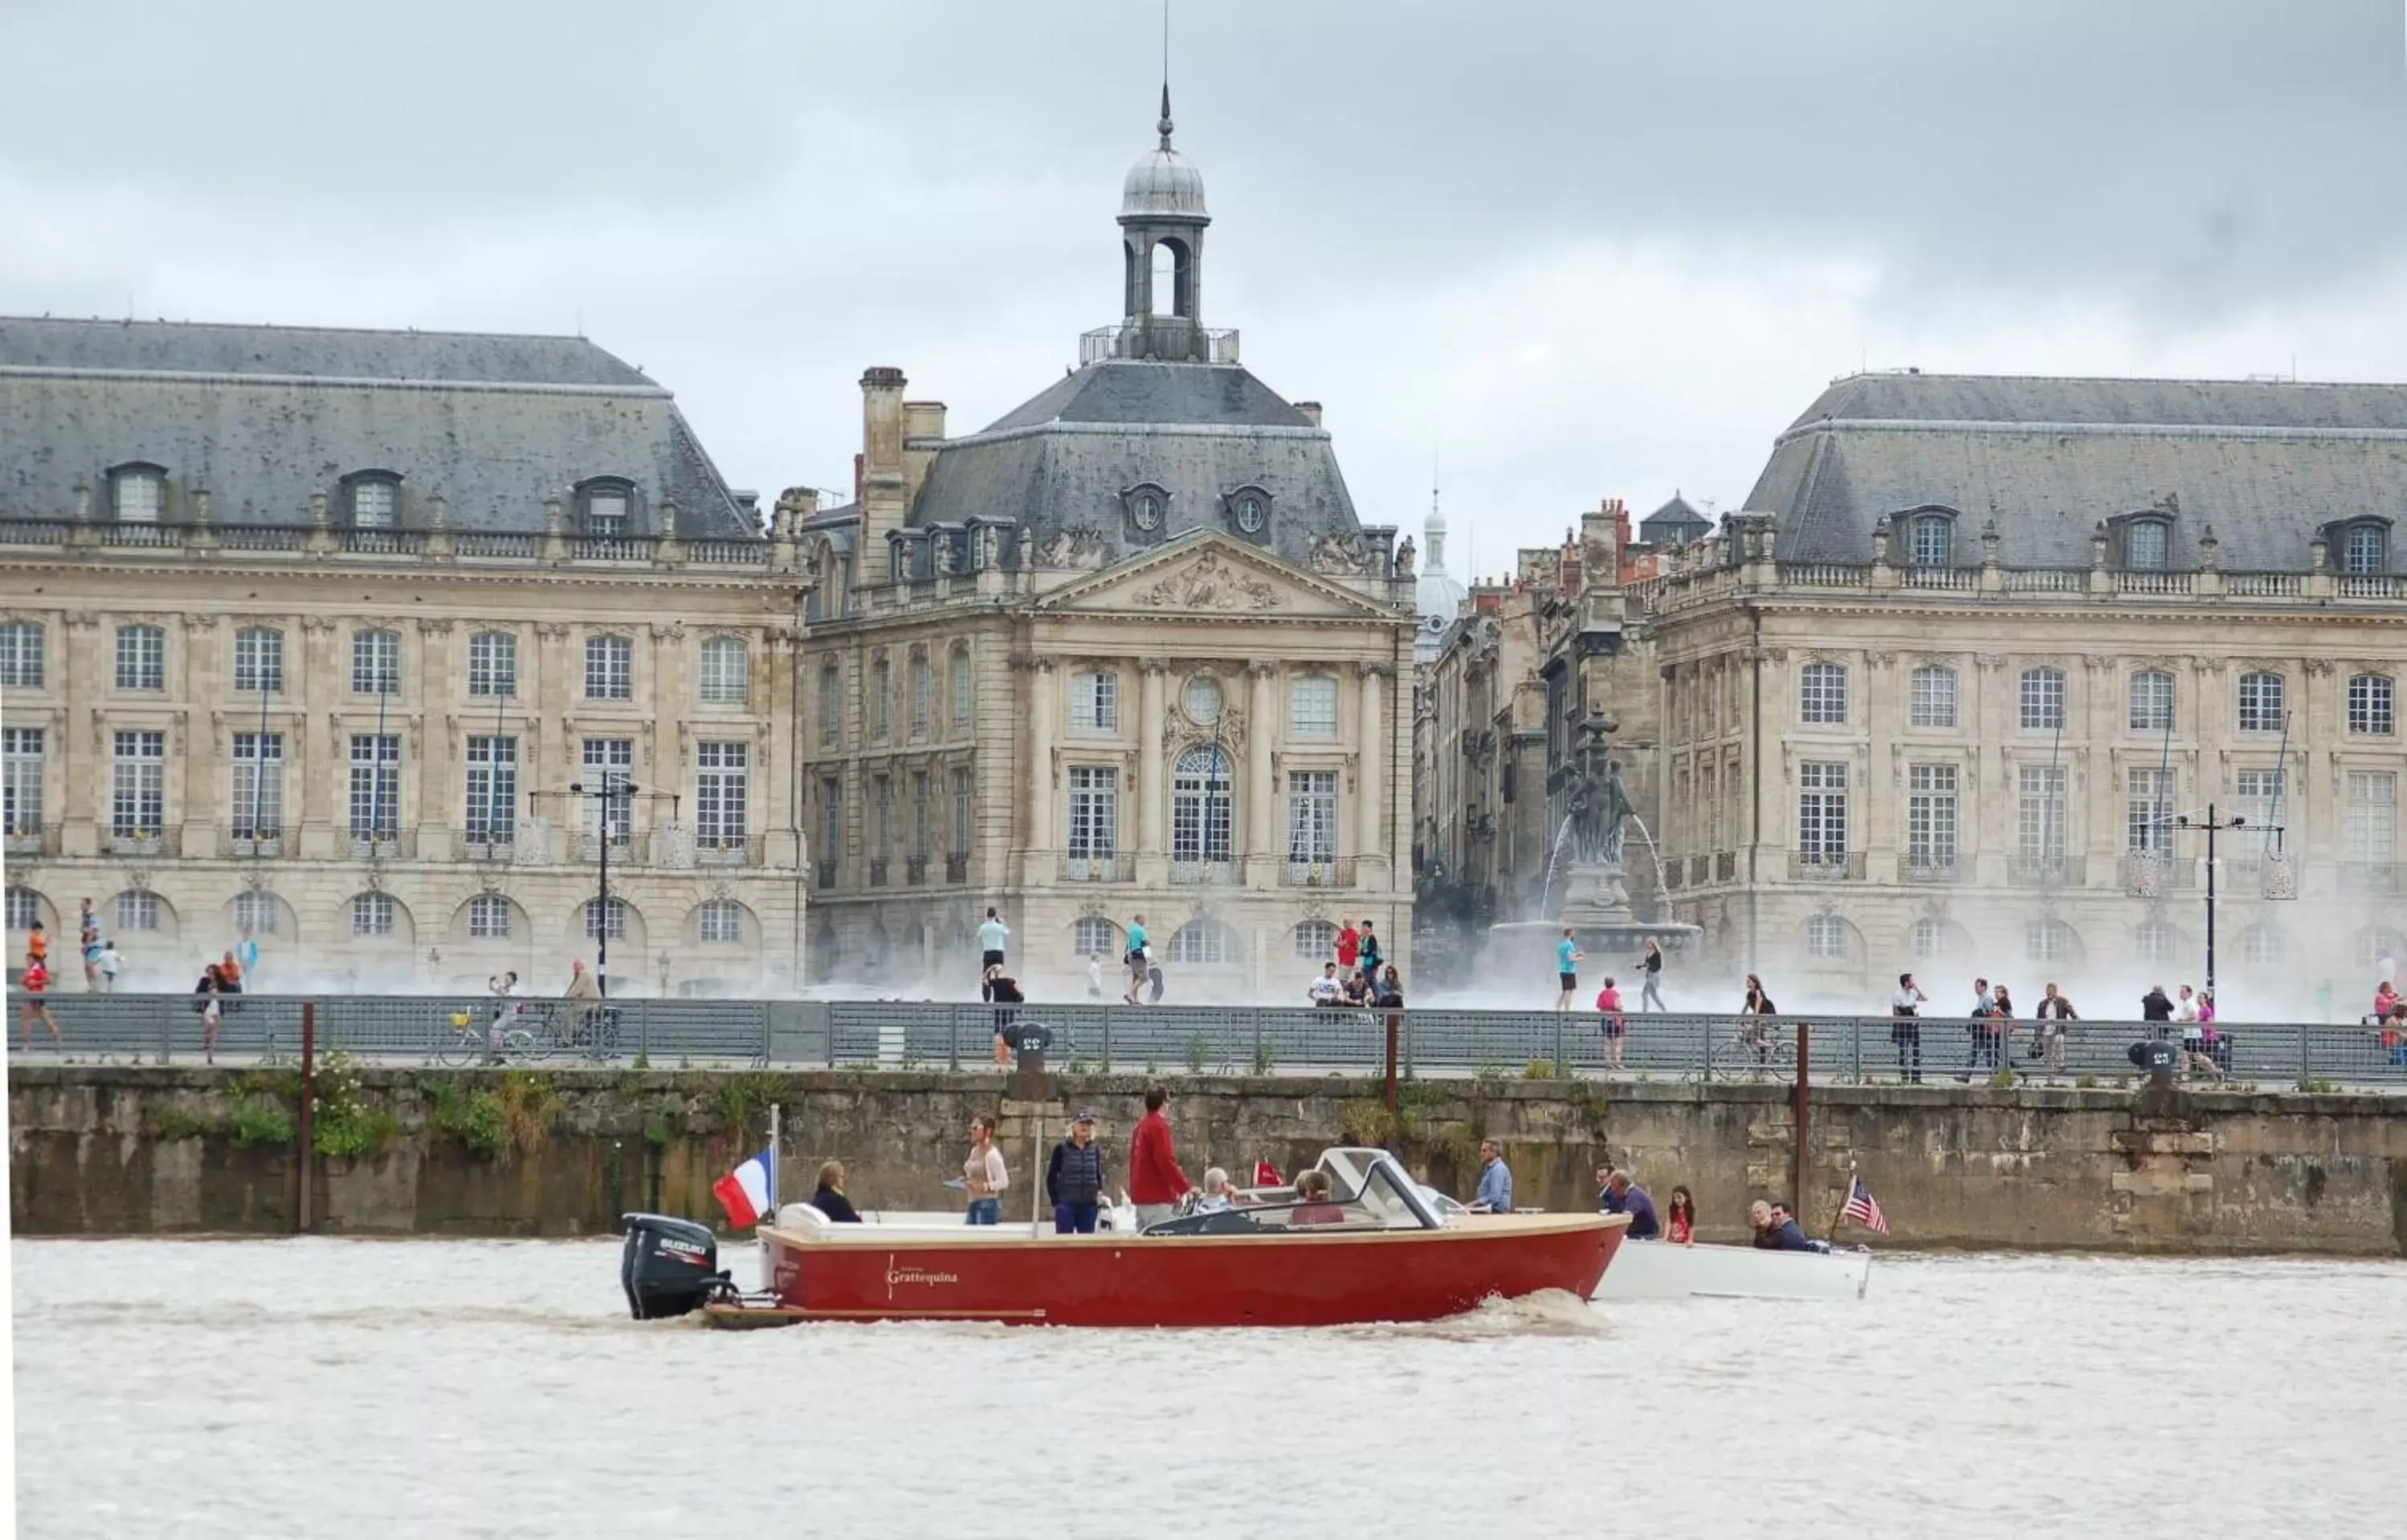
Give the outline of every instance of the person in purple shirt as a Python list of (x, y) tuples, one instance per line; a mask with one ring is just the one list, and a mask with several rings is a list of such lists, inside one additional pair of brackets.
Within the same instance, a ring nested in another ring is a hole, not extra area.
[(1607, 1213), (1622, 1213), (1630, 1216), (1631, 1222), (1626, 1233), (1628, 1239), (1659, 1239), (1660, 1226), (1656, 1208), (1645, 1190), (1632, 1185), (1626, 1171), (1614, 1170), (1605, 1188), (1603, 1210)]

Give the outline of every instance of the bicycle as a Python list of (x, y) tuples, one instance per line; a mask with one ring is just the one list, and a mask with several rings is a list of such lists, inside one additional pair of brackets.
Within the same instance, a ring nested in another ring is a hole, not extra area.
[(1771, 1079), (1793, 1082), (1796, 1071), (1795, 1045), (1768, 1022), (1745, 1027), (1713, 1044), (1708, 1060), (1708, 1079)]
[(437, 1029), (434, 1049), (435, 1061), (448, 1067), (462, 1067), (480, 1062), (497, 1062), (506, 1058), (524, 1065), (535, 1053), (534, 1036), (512, 1018), (509, 1026), (502, 1026), (504, 1018), (469, 1010), (451, 1011), (445, 1026)]

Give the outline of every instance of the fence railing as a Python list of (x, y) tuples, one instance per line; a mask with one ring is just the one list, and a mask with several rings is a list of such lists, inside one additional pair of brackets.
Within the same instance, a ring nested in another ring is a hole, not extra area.
[[(1132, 1007), (1097, 1002), (997, 1007), (967, 1002), (726, 1000), (620, 996), (608, 1001), (612, 1032), (588, 1035), (563, 1028), (578, 1009), (548, 998), (508, 1002), (506, 1026), (528, 1034), (518, 1053), (563, 1064), (739, 1064), (932, 1069), (990, 1065), (998, 1024), (1042, 1023), (1054, 1032), (1049, 1062), (1056, 1069), (1218, 1073), (1376, 1072), (1384, 1067), (1387, 1016), (1396, 1016), (1402, 1072), (1433, 1078), (1625, 1075), (1662, 1080), (1794, 1080), (1799, 1024), (1810, 1024), (1813, 1077), (1836, 1083), (1988, 1083), (2002, 1073), (2058, 1084), (2137, 1082), (2128, 1048), (2172, 1026), (2076, 1020), (2048, 1053), (2030, 1021), (2015, 1021), (1992, 1039), (1966, 1018), (1773, 1018), (1631, 1012), (1619, 1038), (1606, 1038), (1595, 1012), (1186, 1006)], [(2193, 1084), (2407, 1086), (2407, 1039), (2357, 1024), (2222, 1023), (2190, 1067)], [(314, 996), (318, 1046), (372, 1059), (428, 1062), (459, 1055), (462, 1015), (479, 1033), (496, 1011), (491, 996)], [(202, 1058), (204, 1020), (192, 995), (64, 995), (48, 1000), (71, 1056), (191, 1063)], [(234, 1059), (298, 1052), (303, 996), (224, 996), (218, 1054)]]

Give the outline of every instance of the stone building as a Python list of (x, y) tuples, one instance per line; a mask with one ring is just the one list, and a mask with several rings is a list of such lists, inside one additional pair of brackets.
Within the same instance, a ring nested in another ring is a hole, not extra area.
[(942, 403), (908, 399), (902, 371), (873, 367), (862, 376), (863, 438), (853, 501), (825, 510), (805, 491), (788, 502), (817, 579), (805, 613), (806, 827), (812, 834), (815, 972), (949, 996), (976, 986), (977, 925), (991, 904), (1013, 928), (1014, 972), (1060, 984), (1097, 955), (1115, 983), (1129, 921), (1142, 914), (1177, 998), (1302, 989), (1345, 918), (1373, 917), (1403, 961), (1413, 902), (1398, 854), (1409, 839), (1409, 699), (1399, 699), (1416, 632), (1411, 542), (1359, 520), (1315, 403), (1289, 403), (1241, 366), (1237, 333), (1204, 325), (1205, 195), (1196, 168), (1174, 148), (1166, 97), (1156, 148), (1128, 173), (1118, 219), (1123, 276), (1118, 321), (1080, 338), (1078, 367), (980, 431), (948, 438)]
[(1665, 729), (1663, 839), (1679, 917), (1698, 923), (1729, 966), (1776, 963), (1829, 996), (1864, 1002), (1901, 968), (2013, 977), (2030, 997), (2041, 979), (2095, 979), (2118, 986), (2089, 1013), (2131, 1012), (2120, 985), (2176, 976), (2203, 982), (2205, 837), (2177, 820), (2239, 815), (2246, 827), (2219, 836), (2218, 973), (2249, 1000), (2303, 1006), (2313, 986), (2335, 978), (2347, 1013), (2374, 965), (2402, 955), (2407, 882), (2396, 841), (2402, 753), (2396, 698), (2407, 640), (2407, 589), (2394, 523), (2407, 501), (2407, 386), (1930, 376), (1912, 373), (1841, 379), (1784, 432), (1745, 506), (1713, 537), (1672, 548), (1670, 573), (1633, 589), (1659, 674)]
[[(78, 901), (88, 896), (141, 983), (188, 988), (201, 962), (255, 932), (268, 987), (476, 987), (505, 968), (550, 991), (606, 937), (619, 988), (754, 988), (793, 982), (805, 896), (793, 796), (798, 561), (791, 537), (764, 541), (748, 497), (727, 488), (664, 389), (584, 339), (9, 318), (0, 333), (0, 716), (11, 960), (39, 916), (72, 954)], [(613, 775), (631, 796), (579, 796)], [(605, 847), (611, 901), (597, 901)]]

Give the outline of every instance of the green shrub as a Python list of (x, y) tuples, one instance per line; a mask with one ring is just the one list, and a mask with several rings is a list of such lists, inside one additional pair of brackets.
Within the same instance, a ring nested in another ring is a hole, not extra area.
[(297, 1137), (293, 1116), (281, 1105), (255, 1100), (247, 1102), (236, 1109), (232, 1120), (232, 1132), (235, 1143), (243, 1147), (263, 1146), (290, 1146)]
[(1207, 1037), (1200, 1031), (1191, 1035), (1185, 1045), (1185, 1061), (1190, 1075), (1201, 1076), (1210, 1059), (1210, 1044)]
[(226, 1119), (203, 1116), (179, 1108), (169, 1107), (154, 1109), (150, 1120), (154, 1137), (163, 1141), (199, 1137), (221, 1137), (230, 1131), (231, 1123)]
[(2016, 1076), (2013, 1070), (2001, 1068), (1992, 1075), (1987, 1082), (1988, 1088), (2001, 1089), (2010, 1088), (2016, 1084)]
[[(1522, 1079), (1530, 1081), (1551, 1081), (1559, 1078), (1558, 1067), (1552, 1059), (1542, 1058), (1530, 1061), (1522, 1070)], [(1486, 1078), (1483, 1066), (1482, 1079)]]
[(1252, 1056), (1251, 1072), (1258, 1077), (1266, 1077), (1272, 1074), (1275, 1068), (1275, 1061), (1268, 1040), (1256, 1041)]
[(502, 1098), (494, 1093), (470, 1090), (449, 1081), (435, 1086), (432, 1126), (438, 1135), (482, 1153), (498, 1151), (506, 1138)]
[(2085, 1089), (2096, 1089), (2100, 1083), (2098, 1077), (2092, 1073), (2084, 1073), (2077, 1077), (2075, 1083), (2076, 1088)]

